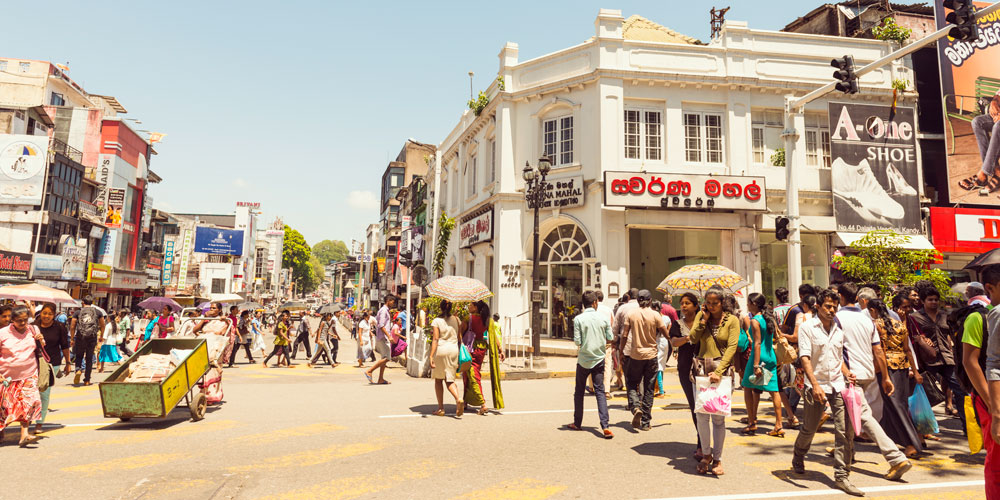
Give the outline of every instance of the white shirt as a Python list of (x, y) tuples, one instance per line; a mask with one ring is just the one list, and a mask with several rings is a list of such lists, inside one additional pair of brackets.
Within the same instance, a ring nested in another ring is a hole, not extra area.
[(854, 306), (841, 307), (836, 316), (844, 333), (847, 355), (847, 364), (849, 368), (859, 381), (875, 380), (875, 371), (872, 347), (880, 344), (880, 339), (873, 322), (867, 313)]
[(369, 323), (367, 320), (363, 320), (358, 324), (359, 332), (358, 338), (360, 342), (366, 344), (370, 343), (370, 332), (371, 328)]
[(611, 326), (613, 332), (614, 331), (615, 317), (613, 309), (603, 304), (599, 304), (597, 308), (597, 312), (607, 317)]
[[(823, 327), (819, 317), (814, 317), (800, 325), (798, 337), (799, 355), (810, 357), (814, 376), (821, 389), (827, 393), (841, 392), (845, 387), (844, 379), (841, 369), (843, 361), (844, 339), (844, 330), (834, 321), (829, 332)], [(806, 377), (805, 384), (811, 387), (810, 379)]]
[[(618, 307), (618, 309), (615, 313), (612, 329), (616, 339), (621, 335), (621, 331), (627, 316), (631, 311), (640, 308), (636, 299), (631, 299), (630, 301)], [(625, 356), (629, 356), (631, 353), (631, 349), (630, 342), (626, 342), (623, 352)]]

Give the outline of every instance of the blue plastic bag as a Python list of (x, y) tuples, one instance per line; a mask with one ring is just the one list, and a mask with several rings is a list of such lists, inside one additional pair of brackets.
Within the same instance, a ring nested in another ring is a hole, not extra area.
[(908, 402), (909, 410), (911, 418), (917, 430), (921, 434), (935, 434), (939, 433), (939, 429), (937, 421), (923, 387), (918, 384), (915, 387), (913, 395), (909, 397)]

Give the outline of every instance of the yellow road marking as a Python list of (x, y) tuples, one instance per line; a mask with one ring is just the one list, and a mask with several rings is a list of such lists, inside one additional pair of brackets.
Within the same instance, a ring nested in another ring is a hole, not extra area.
[(192, 424), (186, 421), (179, 423), (172, 427), (159, 430), (144, 429), (122, 430), (128, 434), (112, 439), (104, 439), (87, 444), (123, 444), (127, 445), (142, 442), (146, 442), (159, 439), (182, 437), (207, 432), (231, 428), (237, 426), (238, 422), (230, 420), (200, 422)]
[[(50, 412), (54, 410), (60, 410), (69, 408), (73, 408), (89, 406), (100, 406), (101, 402), (99, 398), (89, 398), (87, 399), (82, 399), (68, 402), (58, 401), (52, 401), (50, 398)], [(49, 413), (50, 416), (56, 416), (55, 413)]]
[(338, 425), (327, 423), (317, 423), (303, 426), (283, 429), (275, 431), (247, 435), (233, 439), (233, 443), (243, 443), (264, 444), (281, 441), (292, 437), (316, 435), (346, 429)]
[(256, 374), (253, 374), (249, 375), (243, 375), (242, 378), (265, 379), (269, 379), (278, 378), (277, 376), (273, 375)]
[(68, 420), (98, 416), (103, 417), (104, 415), (103, 409), (99, 408), (94, 409), (83, 410), (72, 412), (57, 412), (46, 416), (46, 422), (59, 423)]
[(370, 453), (383, 449), (387, 446), (388, 440), (383, 439), (371, 442), (342, 445), (337, 445), (315, 450), (308, 450), (271, 458), (260, 460), (253, 464), (227, 468), (231, 472), (247, 472), (257, 470), (271, 470), (284, 468), (303, 467), (327, 463), (337, 459), (345, 458)]
[(181, 453), (165, 454), (154, 453), (152, 454), (147, 454), (113, 459), (97, 462), (66, 467), (60, 470), (64, 472), (73, 472), (91, 476), (106, 472), (114, 472), (124, 470), (130, 470), (159, 465), (170, 462), (178, 461), (187, 456)]
[(897, 494), (882, 496), (876, 494), (869, 493), (867, 498), (878, 498), (882, 500), (976, 500), (985, 499), (985, 492), (981, 489), (971, 490), (947, 492), (940, 492), (917, 494), (910, 493), (906, 494)]
[(514, 500), (518, 499), (529, 500), (543, 500), (553, 496), (567, 489), (566, 485), (553, 484), (529, 478), (519, 480), (513, 480), (487, 488), (467, 493), (454, 498), (458, 500), (473, 500), (483, 498), (503, 500)]
[(367, 496), (392, 488), (404, 482), (428, 478), (441, 471), (458, 467), (454, 464), (445, 464), (429, 461), (423, 461), (394, 467), (391, 474), (380, 473), (371, 475), (346, 477), (325, 482), (308, 487), (265, 498), (259, 500), (344, 500)]

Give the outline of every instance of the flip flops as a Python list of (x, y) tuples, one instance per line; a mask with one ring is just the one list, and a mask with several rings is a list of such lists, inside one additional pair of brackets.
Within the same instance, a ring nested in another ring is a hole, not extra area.
[(363, 373), (369, 384), (372, 384), (373, 382), (371, 375), (366, 372)]

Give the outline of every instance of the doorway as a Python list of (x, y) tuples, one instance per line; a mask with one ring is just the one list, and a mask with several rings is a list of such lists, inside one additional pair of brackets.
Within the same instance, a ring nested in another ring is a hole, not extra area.
[(589, 277), (592, 273), (586, 272), (591, 266), (592, 254), (590, 244), (585, 232), (573, 222), (567, 222), (551, 230), (540, 243), (539, 254), (540, 270), (540, 289), (542, 293), (541, 311), (542, 315), (542, 335), (551, 338), (573, 338), (572, 326), (574, 317), (581, 312), (582, 293), (593, 287)]

